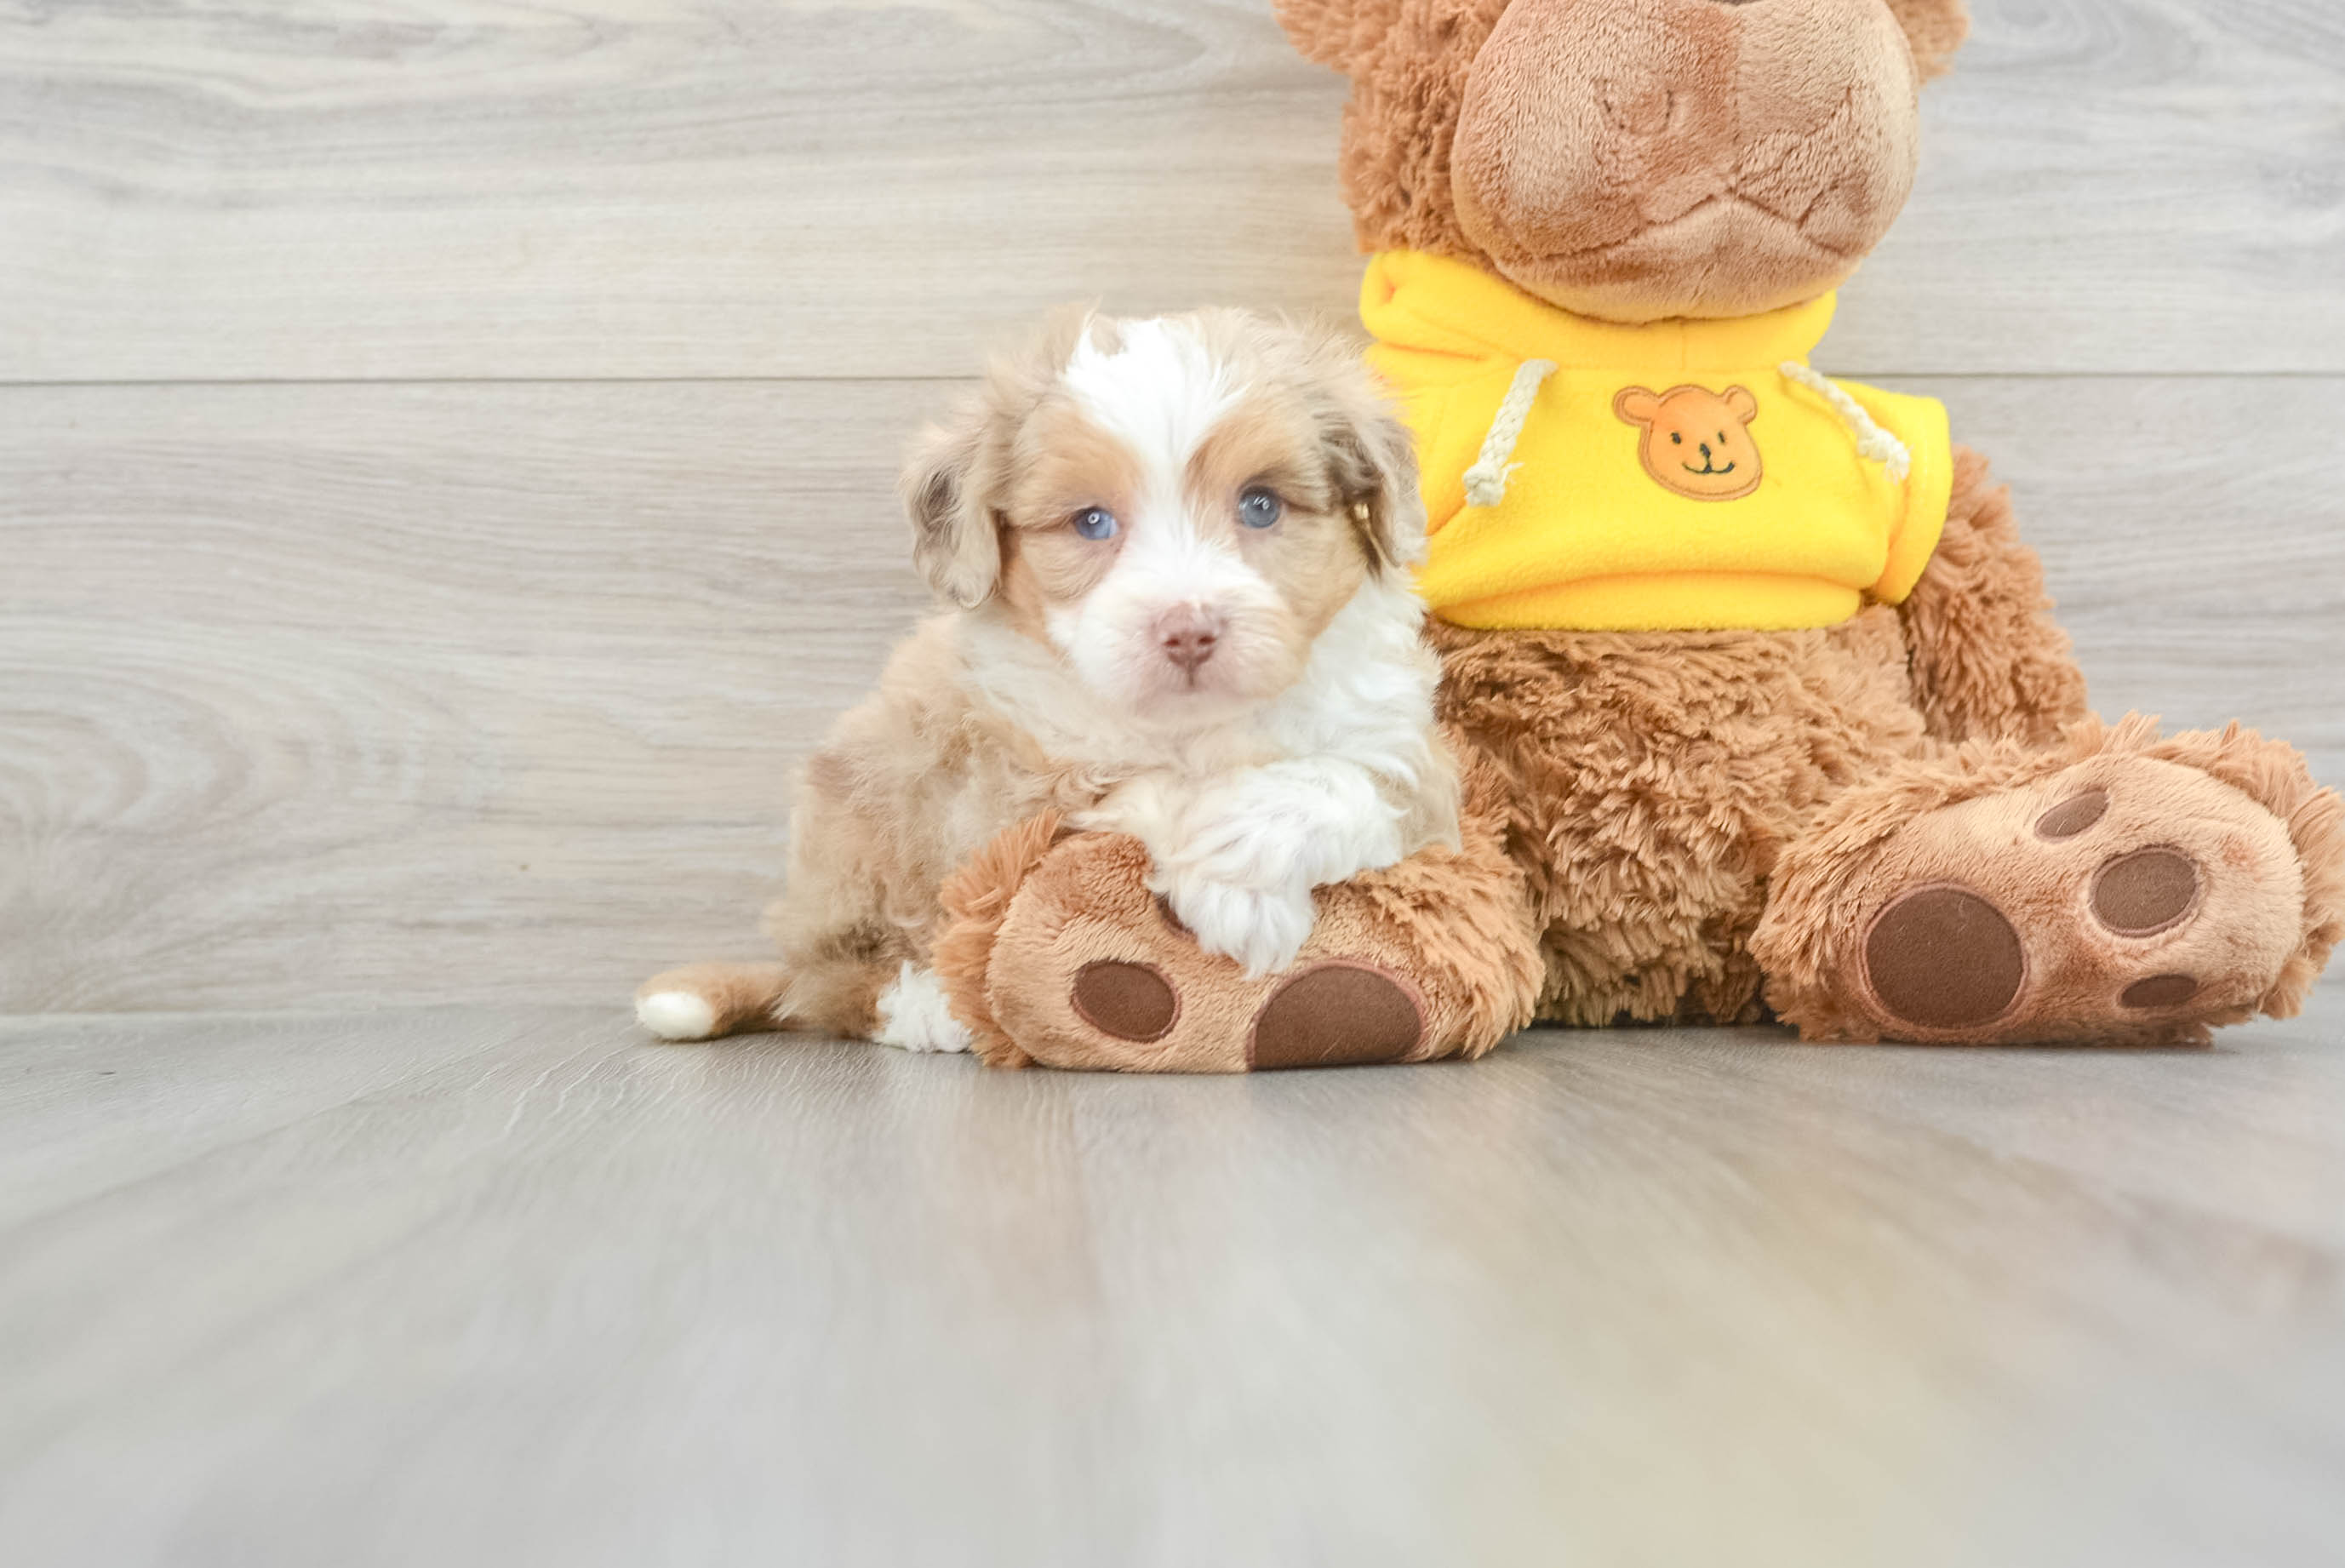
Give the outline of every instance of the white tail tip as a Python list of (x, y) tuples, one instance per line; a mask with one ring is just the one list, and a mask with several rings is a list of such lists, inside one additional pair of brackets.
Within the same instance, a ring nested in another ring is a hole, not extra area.
[(690, 992), (666, 990), (637, 998), (635, 1017), (645, 1030), (663, 1040), (685, 1041), (707, 1039), (715, 1033), (716, 1016), (711, 1004), (702, 997)]

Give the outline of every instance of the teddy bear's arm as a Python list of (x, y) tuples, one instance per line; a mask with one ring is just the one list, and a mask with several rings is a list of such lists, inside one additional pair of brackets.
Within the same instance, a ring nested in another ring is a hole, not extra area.
[(2007, 488), (1995, 483), (1984, 456), (1957, 445), (1953, 489), (1944, 531), (1924, 575), (1900, 607), (1914, 696), (1931, 734), (1950, 740), (2009, 738), (2044, 744), (2086, 712), (2086, 685), (2066, 633), (2054, 621), (2038, 556), (2018, 537)]

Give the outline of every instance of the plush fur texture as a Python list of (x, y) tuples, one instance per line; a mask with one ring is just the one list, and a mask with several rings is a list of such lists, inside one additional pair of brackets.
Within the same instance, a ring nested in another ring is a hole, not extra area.
[[(1359, 962), (1390, 989), (1339, 977), (1307, 994), (1384, 1041), (1400, 995), (1423, 1025), (1395, 1060), (1474, 1052), (1526, 1013), (1562, 1023), (1783, 1018), (1813, 1040), (2183, 1044), (2251, 1014), (2292, 1013), (2345, 932), (2345, 809), (2286, 745), (2234, 728), (2161, 737), (2153, 719), (2099, 722), (2006, 496), (1978, 455), (1957, 449), (1944, 536), (1911, 596), (1820, 630), (1610, 633), (1428, 627), (1444, 666), (1439, 710), (1462, 769), (1461, 846), (1321, 891), (1305, 963)], [(1282, 0), (1281, 16), (1304, 52), (1352, 76), (1342, 175), (1364, 246), (1460, 257), (1565, 308), (1624, 321), (1736, 314), (1818, 296), (1843, 278), (1894, 216), (1911, 173), (1915, 83), (1945, 68), (1967, 23), (1958, 0), (1821, 0), (1803, 5), (1678, 0)], [(1268, 1064), (1258, 1045), (1282, 993), (1204, 958), (1146, 897), (1141, 854), (1112, 839), (1029, 829), (1000, 846), (968, 886), (946, 983), (990, 1059), (1211, 1071)], [(1373, 932), (1350, 922), (1362, 898), (1380, 915)]]
[(1958, 446), (1949, 516), (1929, 567), (1900, 610), (1912, 696), (1930, 734), (1944, 740), (2014, 739), (2035, 745), (2049, 744), (2086, 710), (2086, 684), (2066, 633), (2055, 623), (2038, 558), (2018, 537), (2009, 490), (1992, 482), (1985, 458)]
[(945, 1005), (953, 958), (936, 956), (946, 878), (1007, 829), (1037, 818), (1129, 836), (1142, 848), (1150, 897), (1162, 896), (1202, 947), (1254, 976), (1285, 969), (1312, 931), (1314, 888), (1457, 839), (1455, 765), (1432, 719), (1437, 663), (1419, 636), (1423, 612), (1405, 573), (1423, 551), (1423, 515), (1408, 439), (1345, 339), (1232, 311), (1137, 321), (1072, 317), (992, 372), (977, 397), (919, 443), (903, 487), (920, 566), (955, 611), (931, 620), (896, 653), (876, 694), (842, 718), (807, 768), (793, 817), (787, 888), (767, 918), (779, 963), (695, 966), (657, 976), (639, 993), (639, 1018), (664, 1039), (781, 1025), (873, 1038), (915, 1050), (961, 1050), (969, 1038)]

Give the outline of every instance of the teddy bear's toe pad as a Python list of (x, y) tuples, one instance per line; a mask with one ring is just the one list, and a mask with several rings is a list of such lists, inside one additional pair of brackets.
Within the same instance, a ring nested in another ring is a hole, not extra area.
[(2129, 1009), (2147, 1011), (2178, 1006), (2190, 1001), (2199, 990), (2199, 983), (2190, 975), (2175, 973), (2154, 976), (2136, 983), (2121, 993), (2121, 1004)]
[(1885, 908), (1866, 937), (1865, 961), (1872, 989), (1883, 1006), (1898, 1018), (1937, 1029), (1959, 1029), (1986, 1023), (2002, 1015), (2017, 997), (2025, 975), (2025, 953), (2016, 930), (1992, 904), (1970, 891), (1951, 886), (1929, 886), (1903, 894)]
[(1355, 962), (1330, 962), (1311, 968), (1283, 983), (1255, 1020), (1248, 1050), (1248, 1065), (1256, 1070), (1388, 1063), (1406, 1059), (1422, 1043), (1425, 1028), (1423, 1005), (1407, 982), (1379, 969)]
[(2035, 784), (1967, 800), (1920, 817), (1898, 833), (1877, 865), (1857, 967), (1868, 1009), (1892, 1034), (1914, 1039), (2113, 1039), (2182, 1033), (2253, 1005), (2298, 941), (2304, 883), (2285, 824), (2240, 791), (2183, 765), (2137, 757), (2099, 758)]
[(1122, 1040), (1147, 1044), (1162, 1039), (1175, 1025), (1180, 1011), (1177, 993), (1160, 969), (1151, 964), (1102, 959), (1084, 964), (1077, 973), (1071, 993), (1071, 1005), (1083, 1020), (1102, 1032)]
[(2179, 924), (2195, 908), (2200, 885), (2198, 871), (2190, 859), (2175, 850), (2160, 847), (2139, 850), (2106, 861), (2095, 875), (2090, 902), (2096, 917), (2114, 933), (2133, 937), (2154, 935)]
[(2105, 790), (2090, 789), (2076, 795), (2047, 811), (2035, 821), (2035, 831), (2038, 837), (2049, 842), (2073, 838), (2095, 826), (2106, 812), (2110, 799)]

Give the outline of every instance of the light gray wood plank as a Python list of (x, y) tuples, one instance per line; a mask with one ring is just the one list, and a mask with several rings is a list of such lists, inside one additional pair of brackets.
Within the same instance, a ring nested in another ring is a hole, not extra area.
[[(904, 0), (892, 4), (719, 0), (444, 0), (392, 13), (349, 0), (284, 10), (88, 1), (0, 15), (0, 380), (966, 374), (976, 340), (1070, 298), (1145, 311), (1213, 300), (1349, 312), (1357, 268), (1333, 176), (1343, 83), (1290, 51), (1260, 0)], [(2325, 0), (1977, 0), (1977, 40), (1954, 77), (1928, 90), (1924, 174), (1911, 211), (1852, 291), (1832, 352), (1849, 372), (2345, 371), (2345, 14)]]
[(2330, 988), (2308, 1021), (2230, 1032), (2216, 1051), (2135, 1054), (1796, 1048), (1765, 1032), (1531, 1034), (1479, 1064), (1178, 1081), (991, 1073), (966, 1062), (769, 1037), (703, 1049), (639, 1044), (614, 1010), (488, 1010), (340, 1018), (0, 1021), (0, 1147), (11, 1151), (0, 1266), (0, 1552), (43, 1564), (832, 1563), (1557, 1563), (2327, 1564), (2345, 1539), (2345, 994)]
[(1969, 0), (1974, 31), (1952, 76), (1925, 87), (1922, 168), (1910, 209), (1852, 285), (1833, 351), (1867, 373), (2338, 371), (2345, 362), (2345, 10), (2325, 0)]
[(713, 951), (756, 951), (755, 914), (779, 871), (789, 770), (811, 738), (862, 692), (927, 600), (909, 570), (890, 481), (898, 448), (945, 389), (915, 383), (823, 387), (21, 390), (7, 397), (0, 473), (0, 1008), (183, 1007), (523, 995), (544, 1000), (630, 990), (637, 969)]
[[(828, 720), (868, 687), (888, 648), (924, 606), (888, 496), (904, 434), (952, 390), (934, 383), (15, 389), (0, 395), (0, 1011), (204, 1008), (616, 997), (666, 962), (759, 950), (754, 919), (779, 876), (788, 773)], [(1958, 426), (2011, 476), (2105, 711), (2143, 707), (2182, 727), (2244, 718), (2307, 748), (2321, 777), (2345, 781), (2345, 533), (2335, 527), (2329, 431), (2345, 383), (2311, 381), (2067, 381), (2023, 378), (1911, 383), (1950, 397)]]
[(11, 1132), (0, 1149), (0, 1229), (148, 1182), (169, 1183), (179, 1167), (218, 1156), (371, 1095), (397, 1095), (399, 1085), (422, 1073), (511, 1050), (514, 1015), (474, 1010), (411, 1010), (321, 1018), (291, 1030), (265, 1015), (220, 1014), (0, 1021), (0, 1053), (9, 1064), (0, 1080), (0, 1120)]
[(1345, 302), (1356, 269), (1331, 170), (1342, 86), (1285, 48), (1264, 3), (1153, 5), (1147, 0), (909, 0), (900, 5), (713, 0), (443, 0), (397, 20), (350, 0), (288, 15), (259, 8), (156, 17), (138, 5), (78, 5), (0, 21), (0, 297), (12, 306), (0, 377), (51, 378), (960, 374), (975, 365), (974, 336), (1062, 300), (1104, 295), (1135, 309), (1222, 298), (1267, 303)]
[(2013, 490), (2022, 533), (2042, 555), (2061, 622), (2072, 634), (2098, 711), (2161, 713), (2176, 728), (2213, 727), (2238, 718), (2301, 747), (2324, 781), (2345, 786), (2345, 494), (2327, 474), (2320, 433), (2345, 383), (2333, 378), (2052, 379), (1901, 378), (1888, 384), (1946, 402), (1956, 439), (1985, 453)]

